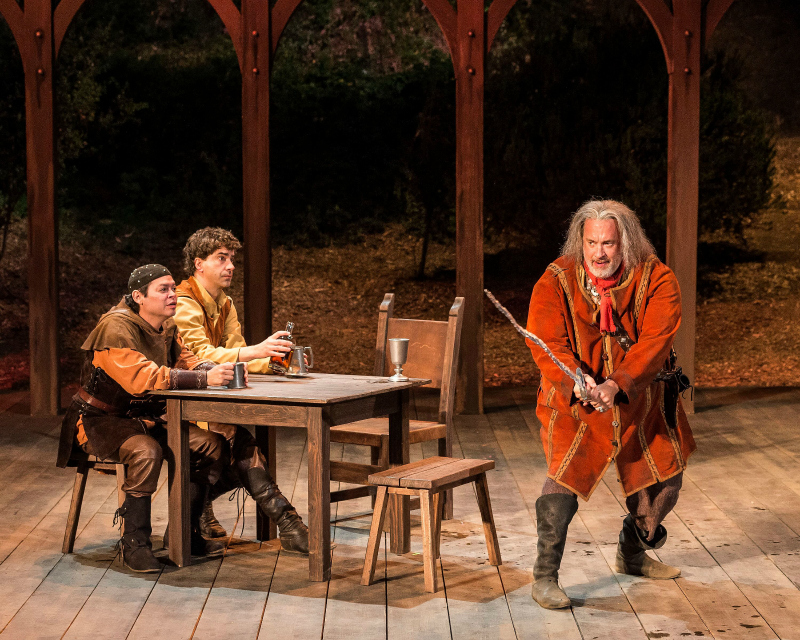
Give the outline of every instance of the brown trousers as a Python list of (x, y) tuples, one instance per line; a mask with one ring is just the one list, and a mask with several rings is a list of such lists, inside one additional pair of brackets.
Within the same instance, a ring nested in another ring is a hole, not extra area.
[[(147, 434), (135, 435), (125, 440), (118, 450), (106, 458), (126, 465), (126, 476), (123, 491), (132, 497), (151, 496), (156, 490), (163, 459), (163, 451), (166, 447), (167, 431), (163, 426), (157, 425)], [(218, 434), (201, 429), (193, 424), (188, 424), (190, 459), (190, 481), (202, 484), (216, 484), (228, 463), (228, 454), (225, 439)], [(88, 441), (81, 448), (90, 455), (95, 455)]]
[[(656, 483), (631, 495), (626, 498), (626, 505), (640, 530), (648, 532), (651, 539), (659, 525), (667, 515), (676, 505), (682, 483), (682, 472), (669, 479)], [(555, 493), (570, 494), (574, 495), (572, 491), (560, 485), (550, 478), (547, 478), (542, 489), (542, 495)]]
[(250, 431), (244, 427), (232, 424), (211, 422), (208, 425), (209, 431), (222, 436), (227, 443), (226, 464), (220, 480), (211, 491), (211, 499), (215, 498), (222, 494), (242, 486), (249, 491), (248, 470), (254, 468), (262, 468), (271, 476), (266, 460), (256, 443)]

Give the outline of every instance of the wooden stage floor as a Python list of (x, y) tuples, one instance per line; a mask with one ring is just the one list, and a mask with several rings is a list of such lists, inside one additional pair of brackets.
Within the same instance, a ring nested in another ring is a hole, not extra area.
[[(542, 611), (530, 598), (531, 569), (536, 548), (535, 505), (545, 474), (531, 389), (488, 390), (486, 415), (458, 417), (455, 455), (495, 458), (497, 468), (487, 474), (504, 563), (499, 569), (489, 565), (472, 486), (456, 489), (455, 520), (444, 522), (440, 568), (444, 589), (435, 595), (424, 592), (419, 521), (412, 515), (412, 553), (405, 556), (381, 555), (374, 586), (359, 586), (369, 522), (367, 499), (332, 506), (333, 578), (327, 583), (308, 583), (306, 559), (254, 541), (254, 508), (248, 499), (243, 520), (237, 517), (237, 500), (218, 500), (214, 507), (225, 528), (236, 531), (225, 557), (202, 561), (182, 570), (166, 566), (160, 574), (136, 575), (122, 567), (114, 548), (118, 534), (112, 524), (116, 500), (115, 478), (94, 473), (89, 477), (74, 555), (60, 553), (75, 471), (54, 467), (59, 420), (27, 417), (22, 393), (0, 394), (0, 637), (11, 638), (273, 639), (360, 638), (557, 638), (561, 639), (682, 638), (800, 638), (800, 389), (717, 390), (701, 392), (692, 422), (699, 449), (690, 462), (679, 504), (665, 522), (671, 537), (657, 556), (684, 569), (681, 579), (655, 582), (617, 574), (611, 568), (624, 510), (613, 469), (587, 504), (583, 502), (571, 526), (560, 580), (575, 604), (570, 611)], [(307, 485), (303, 431), (279, 430), (279, 484), (304, 515)], [(153, 503), (155, 546), (159, 550), (167, 512), (165, 469)], [(331, 456), (355, 460), (362, 452), (337, 447)], [(424, 454), (417, 446), (411, 458)]]

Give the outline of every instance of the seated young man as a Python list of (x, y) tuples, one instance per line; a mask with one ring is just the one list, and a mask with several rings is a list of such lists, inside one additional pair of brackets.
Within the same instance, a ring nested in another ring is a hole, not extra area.
[[(289, 333), (280, 330), (257, 345), (248, 346), (244, 338), (236, 309), (231, 298), (226, 295), (225, 289), (230, 286), (234, 270), (233, 257), (242, 245), (231, 232), (220, 228), (207, 227), (194, 233), (188, 240), (184, 248), (184, 269), (189, 277), (177, 287), (178, 298), (175, 322), (186, 345), (197, 357), (223, 363), (245, 362), (250, 373), (270, 373), (268, 366), (270, 356), (282, 356), (290, 350), (291, 342), (283, 339)], [(231, 424), (208, 423), (209, 430), (223, 435), (229, 444), (233, 457), (250, 459), (269, 473), (262, 455), (254, 459), (252, 452), (257, 449), (253, 438), (246, 429)], [(212, 489), (201, 519), (201, 531), (207, 538), (222, 537), (227, 534), (214, 516), (211, 501), (229, 490), (227, 483), (223, 482)], [(251, 493), (258, 503), (259, 497)]]
[[(197, 358), (183, 343), (172, 318), (176, 307), (175, 283), (169, 271), (163, 266), (150, 264), (136, 269), (129, 278), (127, 295), (101, 319), (82, 346), (86, 354), (81, 376), (81, 387), (64, 417), (57, 465), (65, 467), (75, 446), (88, 454), (126, 464), (125, 501), (118, 514), (125, 518), (121, 543), (124, 562), (134, 571), (149, 572), (161, 570), (161, 566), (152, 553), (150, 507), (151, 496), (156, 489), (167, 435), (164, 423), (165, 401), (146, 396), (148, 391), (162, 389), (205, 388), (208, 384), (224, 385), (233, 378), (232, 365), (215, 363)], [(189, 425), (191, 550), (194, 555), (220, 554), (224, 545), (217, 541), (207, 541), (199, 534), (199, 520), (209, 487), (235, 475), (243, 461), (231, 457), (225, 441), (220, 435)], [(298, 540), (297, 546), (307, 545), (307, 531), (296, 513), (269, 478), (255, 472), (248, 483), (260, 482), (259, 492), (269, 496), (269, 509)]]

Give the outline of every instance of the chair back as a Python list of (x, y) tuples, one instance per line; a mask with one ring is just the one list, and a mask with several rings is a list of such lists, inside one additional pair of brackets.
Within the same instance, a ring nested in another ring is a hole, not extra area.
[(408, 362), (403, 366), (403, 374), (415, 378), (430, 378), (431, 382), (427, 387), (441, 390), (439, 406), (439, 422), (446, 423), (451, 418), (454, 404), (456, 380), (463, 318), (463, 297), (457, 297), (451, 307), (447, 321), (420, 320), (396, 318), (392, 317), (394, 300), (394, 294), (387, 292), (380, 307), (376, 351), (375, 375), (382, 376), (392, 375), (394, 368), (388, 355), (387, 340), (391, 338), (409, 338)]

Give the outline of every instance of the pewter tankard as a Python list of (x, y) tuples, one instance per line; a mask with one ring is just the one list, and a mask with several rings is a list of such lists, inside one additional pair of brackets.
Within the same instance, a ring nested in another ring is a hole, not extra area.
[(308, 370), (314, 367), (313, 358), (313, 352), (311, 347), (307, 347), (292, 345), (291, 352), (286, 375), (290, 377), (304, 377), (308, 375)]
[(242, 389), (247, 387), (245, 380), (245, 368), (246, 366), (244, 362), (236, 362), (233, 369), (234, 377), (226, 386), (230, 389)]

